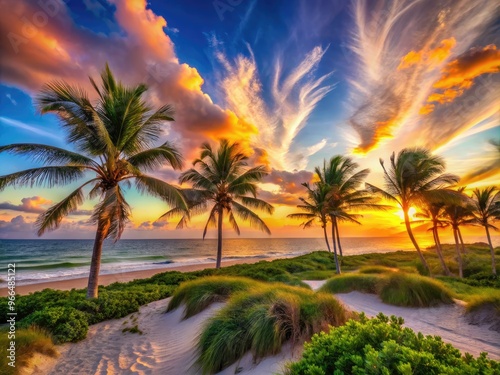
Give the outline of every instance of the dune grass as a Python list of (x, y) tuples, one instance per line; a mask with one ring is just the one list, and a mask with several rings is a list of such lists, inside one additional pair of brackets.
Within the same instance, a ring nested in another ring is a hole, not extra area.
[(330, 293), (347, 293), (353, 291), (357, 291), (367, 293), (378, 294), (383, 302), (393, 305), (413, 307), (426, 307), (436, 305), (440, 303), (453, 303), (453, 292), (440, 282), (436, 280), (421, 275), (390, 271), (387, 273), (367, 274), (359, 273), (348, 273), (337, 276), (330, 279), (321, 287), (320, 291)]
[(341, 275), (333, 277), (326, 282), (320, 289), (321, 292), (332, 293), (347, 293), (353, 291), (358, 291), (366, 293), (377, 293), (377, 285), (379, 281), (380, 277), (377, 275), (364, 274), (350, 273), (346, 273)]
[(369, 265), (371, 266), (364, 266), (359, 269), (358, 272), (362, 274), (384, 274), (390, 272), (396, 272), (399, 270), (395, 268), (384, 267), (386, 266), (373, 265)]
[(31, 327), (28, 329), (17, 329), (15, 335), (16, 360), (15, 363), (16, 367), (12, 367), (8, 365), (10, 361), (7, 354), (11, 339), (8, 338), (7, 331), (4, 329), (0, 330), (0, 347), (4, 350), (0, 358), (0, 369), (2, 369), (1, 373), (5, 375), (14, 375), (20, 373), (21, 369), (29, 364), (32, 357), (37, 353), (51, 357), (57, 357), (58, 353), (55, 347), (51, 337), (46, 331), (37, 327)]
[(394, 273), (379, 279), (378, 288), (378, 293), (383, 302), (393, 305), (412, 307), (427, 307), (437, 305), (441, 303), (448, 304), (453, 303), (452, 297), (453, 293), (440, 282), (430, 278), (414, 274)]
[(500, 320), (500, 290), (495, 293), (477, 296), (475, 296), (468, 302), (467, 307), (467, 312), (472, 312), (481, 308), (485, 306), (490, 305), (494, 307)]
[(215, 302), (225, 302), (234, 292), (246, 291), (253, 287), (258, 287), (260, 283), (250, 279), (245, 278), (222, 276), (210, 276), (184, 283), (177, 289), (173, 295), (167, 308), (167, 312), (171, 311), (177, 308), (183, 303), (185, 307), (183, 319), (186, 319), (202, 311)]
[(198, 346), (200, 356), (198, 362), (201, 371), (205, 374), (215, 373), (227, 367), (242, 357), (249, 350), (256, 359), (279, 352), (283, 343), (287, 341), (297, 343), (309, 338), (314, 334), (329, 327), (343, 324), (351, 316), (333, 296), (322, 293), (316, 293), (305, 288), (290, 286), (279, 283), (264, 283), (244, 278), (228, 277), (208, 277), (200, 280), (188, 282), (182, 285), (174, 296), (168, 309), (172, 310), (184, 303), (190, 303), (189, 311), (193, 314), (206, 308), (212, 301), (229, 298), (227, 304), (210, 319), (201, 334)]

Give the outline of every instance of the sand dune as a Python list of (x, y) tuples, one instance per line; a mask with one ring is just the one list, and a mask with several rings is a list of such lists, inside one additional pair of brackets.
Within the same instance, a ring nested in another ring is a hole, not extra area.
[[(153, 375), (193, 375), (199, 373), (193, 365), (196, 358), (195, 343), (205, 321), (219, 309), (223, 304), (215, 304), (203, 312), (185, 320), (181, 320), (183, 308), (164, 314), (169, 298), (141, 307), (140, 311), (121, 319), (104, 322), (91, 326), (87, 338), (77, 344), (66, 344), (60, 347), (61, 355), (52, 369), (46, 373), (56, 375), (97, 374), (101, 375), (122, 374)], [(370, 316), (383, 312), (384, 314), (402, 316), (405, 320), (405, 325), (424, 334), (438, 335), (461, 350), (466, 351), (476, 356), (482, 351), (487, 351), (492, 359), (500, 359), (500, 337), (497, 332), (491, 331), (484, 327), (468, 325), (463, 316), (464, 308), (459, 305), (452, 305), (420, 309), (396, 307), (382, 303), (377, 296), (355, 292), (337, 295), (338, 299), (352, 310), (363, 311)], [(245, 356), (238, 362), (221, 372), (220, 375), (233, 375), (237, 370), (239, 374), (255, 375), (281, 373), (286, 362), (299, 357), (302, 349), (299, 345), (293, 349), (288, 343), (278, 355), (266, 358), (255, 364), (250, 353)], [(137, 325), (143, 334), (121, 332), (123, 328)], [(322, 282), (310, 282), (315, 290)]]

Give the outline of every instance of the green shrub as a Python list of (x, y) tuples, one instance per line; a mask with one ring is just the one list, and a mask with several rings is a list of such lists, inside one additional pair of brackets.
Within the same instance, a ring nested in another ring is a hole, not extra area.
[(51, 336), (44, 330), (37, 327), (32, 327), (28, 329), (24, 329), (18, 328), (15, 333), (16, 353), (15, 363), (16, 367), (9, 366), (8, 349), (12, 340), (9, 338), (6, 330), (0, 330), (0, 349), (1, 347), (3, 352), (0, 358), (0, 369), (2, 369), (1, 373), (5, 375), (13, 375), (19, 373), (23, 367), (27, 366), (35, 353), (39, 353), (51, 357), (57, 357), (58, 353), (53, 343)]
[(48, 307), (34, 313), (22, 321), (19, 326), (22, 328), (27, 328), (31, 326), (35, 326), (43, 328), (50, 332), (56, 343), (71, 342), (78, 341), (86, 337), (88, 329), (88, 318), (86, 314), (80, 311), (70, 307)]
[(210, 319), (202, 332), (198, 346), (200, 354), (198, 362), (202, 373), (215, 373), (225, 368), (239, 359), (247, 352), (251, 351), (255, 359), (279, 352), (283, 343), (289, 340), (296, 342), (309, 338), (313, 334), (332, 325), (336, 326), (344, 323), (347, 318), (347, 313), (339, 302), (330, 295), (315, 293), (307, 289), (275, 284), (267, 285), (263, 284), (247, 291), (234, 294), (227, 303), (215, 316)]
[(364, 266), (359, 269), (358, 272), (362, 274), (382, 274), (390, 272), (396, 272), (399, 270), (383, 266), (372, 265), (374, 266)]
[(411, 329), (402, 327), (403, 319), (394, 317), (388, 318), (380, 313), (376, 318), (368, 319), (363, 315), (358, 321), (351, 320), (342, 326), (333, 328), (329, 333), (322, 332), (312, 337), (311, 343), (306, 343), (302, 358), (297, 362), (290, 364), (286, 373), (290, 375), (362, 374), (373, 375), (379, 374), (424, 375), (451, 374), (497, 374), (500, 370), (500, 363), (487, 359), (485, 353), (476, 359), (469, 355), (462, 356), (459, 350), (450, 345), (443, 342), (439, 336), (424, 336), (420, 333), (416, 334)]
[(188, 318), (200, 312), (205, 309), (214, 302), (221, 302), (225, 301), (234, 293), (240, 291), (245, 291), (260, 284), (251, 279), (223, 276), (211, 276), (187, 282), (180, 286), (173, 295), (167, 308), (167, 312), (171, 311), (177, 308), (183, 303), (185, 304), (184, 319)]
[(380, 279), (379, 288), (379, 295), (383, 302), (390, 304), (399, 306), (426, 307), (436, 305), (440, 303), (453, 303), (452, 292), (439, 281), (426, 277), (414, 274), (395, 273), (384, 278)]
[(334, 277), (328, 280), (320, 289), (320, 291), (330, 293), (347, 293), (353, 291), (358, 291), (366, 293), (377, 293), (377, 284), (380, 277), (378, 275), (360, 274), (348, 273), (350, 274), (343, 274)]

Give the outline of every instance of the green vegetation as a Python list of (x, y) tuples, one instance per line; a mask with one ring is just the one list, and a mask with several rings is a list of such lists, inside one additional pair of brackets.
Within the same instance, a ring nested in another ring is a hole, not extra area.
[[(315, 293), (307, 289), (276, 283), (263, 283), (241, 278), (206, 278), (201, 280), (187, 282), (179, 292), (178, 301), (189, 301), (192, 311), (200, 311), (207, 307), (207, 301), (218, 297), (217, 292), (223, 287), (225, 298), (233, 292), (226, 305), (209, 320), (202, 332), (198, 346), (200, 353), (198, 364), (203, 373), (215, 373), (225, 368), (239, 359), (247, 352), (251, 351), (255, 359), (279, 352), (283, 343), (290, 340), (295, 343), (308, 339), (313, 334), (326, 329), (331, 325), (336, 326), (343, 324), (348, 318), (347, 313), (341, 305), (333, 296), (322, 293)], [(237, 292), (236, 289), (245, 287), (249, 289)], [(175, 307), (169, 305), (169, 310)], [(200, 306), (195, 306), (197, 301)]]
[(394, 273), (380, 279), (379, 290), (379, 295), (383, 302), (390, 304), (399, 306), (426, 307), (436, 305), (440, 303), (453, 303), (452, 294), (441, 282), (430, 278), (414, 274)]
[(353, 291), (358, 291), (368, 293), (377, 293), (377, 284), (379, 283), (380, 277), (376, 275), (369, 275), (353, 273), (349, 273), (340, 275), (330, 279), (319, 289), (323, 292), (332, 293), (347, 293)]
[[(74, 341), (84, 337), (88, 326), (108, 319), (120, 318), (135, 312), (144, 304), (171, 296), (181, 282), (192, 280), (205, 276), (245, 277), (264, 282), (280, 282), (308, 289), (301, 279), (325, 279), (335, 274), (334, 254), (323, 251), (287, 259), (280, 259), (269, 262), (264, 261), (253, 264), (243, 264), (217, 269), (212, 268), (194, 272), (184, 273), (175, 271), (158, 274), (150, 278), (115, 284), (99, 288), (99, 298), (86, 300), (86, 290), (58, 291), (49, 289), (24, 296), (17, 296), (16, 301), (18, 324), (24, 327), (35, 323), (51, 332), (56, 342)], [(374, 288), (372, 284), (374, 279), (384, 276), (385, 267), (401, 270), (398, 272), (388, 271), (385, 275), (404, 273), (417, 273), (420, 263), (414, 252), (400, 251), (383, 254), (366, 254), (351, 256), (344, 256), (341, 260), (344, 270), (357, 271), (336, 276), (325, 285), (325, 291), (338, 293), (342, 291), (359, 290), (366, 292), (379, 293), (381, 288)], [(464, 279), (440, 276), (437, 280), (445, 285), (454, 297), (468, 302), (491, 295), (500, 296), (500, 280), (487, 271), (492, 267), (487, 244), (466, 245), (467, 253), (464, 257)], [(431, 267), (441, 267), (436, 254), (424, 252)], [(443, 245), (443, 254), (446, 259), (453, 259), (454, 245)], [(0, 317), (7, 317), (7, 298), (0, 298)], [(225, 291), (218, 289), (216, 298), (223, 298)], [(449, 261), (451, 272), (457, 269), (456, 263)], [(500, 256), (500, 247), (495, 250)], [(215, 298), (208, 293), (207, 298)]]
[(436, 280), (419, 275), (400, 272), (389, 271), (389, 273), (381, 274), (370, 274), (350, 273), (337, 276), (330, 279), (322, 286), (321, 291), (331, 293), (347, 293), (353, 291), (357, 291), (368, 293), (378, 294), (385, 303), (401, 306), (424, 307), (435, 305), (441, 303), (452, 303), (452, 292), (447, 289), (443, 284)]
[(184, 319), (188, 318), (200, 312), (205, 309), (214, 302), (225, 302), (230, 296), (236, 292), (246, 291), (261, 284), (249, 279), (221, 276), (215, 276), (213, 277), (206, 277), (202, 278), (182, 284), (175, 292), (167, 308), (167, 312), (171, 311), (177, 308), (182, 304), (185, 306)]
[(18, 328), (15, 333), (16, 351), (15, 359), (16, 367), (9, 366), (8, 349), (11, 341), (5, 329), (0, 330), (0, 346), (4, 351), (0, 357), (0, 366), (3, 375), (13, 375), (18, 374), (21, 368), (27, 366), (33, 355), (37, 353), (52, 357), (57, 357), (58, 353), (49, 334), (45, 330), (35, 327), (30, 327), (32, 328), (24, 329)]
[(398, 269), (381, 266), (375, 265), (371, 266), (364, 266), (359, 269), (358, 272), (362, 274), (382, 274), (390, 272), (396, 272), (399, 270)]
[(351, 320), (342, 326), (333, 328), (329, 333), (322, 332), (314, 336), (310, 343), (306, 343), (302, 359), (295, 363), (289, 364), (287, 375), (365, 374), (435, 375), (440, 374), (495, 374), (500, 372), (500, 362), (489, 360), (484, 353), (476, 359), (469, 355), (462, 356), (459, 350), (450, 345), (445, 343), (438, 337), (424, 336), (420, 333), (416, 334), (411, 329), (402, 327), (403, 319), (394, 317), (389, 318), (381, 314), (372, 319), (368, 319), (362, 314), (359, 321)]
[(135, 334), (133, 333), (136, 333), (142, 335), (143, 333), (143, 331), (139, 329), (138, 325), (137, 324), (132, 327), (127, 327), (122, 329), (122, 333), (127, 333), (127, 332)]

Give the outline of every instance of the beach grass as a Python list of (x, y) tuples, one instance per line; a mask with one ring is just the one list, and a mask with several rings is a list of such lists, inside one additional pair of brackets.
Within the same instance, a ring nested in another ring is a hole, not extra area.
[(320, 291), (328, 293), (347, 293), (353, 291), (357, 291), (367, 293), (377, 293), (377, 285), (379, 282), (380, 277), (377, 275), (350, 273), (345, 273), (327, 280), (325, 284), (320, 289)]
[(400, 270), (397, 268), (391, 268), (383, 266), (377, 265), (370, 265), (368, 266), (364, 266), (360, 268), (359, 268), (358, 272), (362, 274), (383, 274), (391, 272), (396, 272)]
[(177, 308), (182, 304), (184, 305), (184, 314), (183, 318), (186, 319), (202, 311), (208, 307), (213, 303), (218, 302), (225, 302), (233, 293), (245, 291), (257, 287), (261, 284), (254, 280), (246, 278), (223, 276), (208, 276), (202, 278), (184, 283), (176, 290), (169, 303), (166, 311), (169, 312)]
[(9, 366), (8, 350), (11, 340), (8, 336), (7, 329), (0, 329), (0, 347), (5, 350), (0, 357), (0, 367), (3, 375), (15, 375), (19, 373), (22, 368), (28, 365), (33, 356), (37, 353), (51, 357), (58, 357), (58, 352), (52, 340), (51, 336), (46, 330), (36, 327), (31, 327), (27, 329), (22, 329), (18, 328), (15, 333), (15, 367)]
[(245, 292), (236, 293), (228, 300), (227, 304), (210, 319), (201, 334), (198, 346), (200, 355), (197, 362), (203, 374), (211, 374), (222, 370), (241, 358), (244, 354), (250, 351), (256, 360), (265, 356), (278, 353), (283, 343), (287, 341), (298, 343), (310, 338), (313, 334), (332, 326), (343, 325), (350, 315), (333, 296), (322, 293), (315, 293), (306, 289), (280, 284), (262, 284)]
[(378, 288), (378, 294), (383, 302), (393, 305), (409, 307), (427, 307), (437, 305), (442, 303), (447, 304), (453, 303), (453, 292), (448, 289), (445, 285), (438, 281), (421, 275), (400, 273), (393, 273), (379, 279)]

